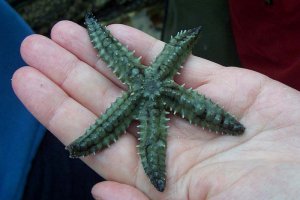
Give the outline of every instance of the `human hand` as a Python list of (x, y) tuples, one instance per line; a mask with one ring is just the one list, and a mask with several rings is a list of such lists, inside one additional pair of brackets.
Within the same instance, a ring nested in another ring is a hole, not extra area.
[[(158, 192), (151, 184), (145, 174), (136, 149), (137, 141), (134, 127), (130, 127), (129, 134), (125, 134), (111, 147), (95, 155), (82, 158), (90, 167), (109, 181), (97, 184), (93, 190), (94, 197), (105, 199), (203, 199), (269, 199), (273, 198), (290, 199), (299, 197), (300, 154), (300, 97), (299, 92), (258, 73), (244, 69), (230, 67), (226, 68), (206, 60), (191, 55), (185, 63), (180, 76), (176, 77), (177, 82), (193, 88), (219, 104), (224, 106), (226, 110), (234, 114), (246, 127), (246, 133), (240, 137), (228, 136), (221, 136), (202, 130), (177, 117), (171, 117), (167, 146), (167, 187), (163, 193)], [(84, 133), (85, 129), (116, 99), (125, 88), (96, 55), (85, 29), (71, 22), (63, 21), (54, 26), (51, 34), (52, 40), (39, 35), (32, 35), (25, 39), (21, 48), (22, 56), (29, 66), (21, 68), (13, 75), (13, 85), (14, 91), (30, 112), (66, 145)], [(163, 48), (163, 43), (141, 32), (123, 25), (110, 25), (112, 34), (131, 49), (136, 49), (136, 56), (143, 56), (142, 61), (147, 66)]]

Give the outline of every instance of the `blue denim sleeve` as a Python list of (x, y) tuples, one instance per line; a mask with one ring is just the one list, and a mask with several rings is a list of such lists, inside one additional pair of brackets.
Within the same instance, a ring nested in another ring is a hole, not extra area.
[(0, 121), (0, 194), (0, 199), (7, 200), (14, 199), (21, 199), (27, 176), (30, 169), (32, 159), (33, 159), (39, 144), (45, 132), (45, 128), (28, 112), (17, 98), (12, 90), (11, 81), (12, 76), (15, 70), (24, 65), (19, 52), (20, 45), (23, 39), (28, 35), (32, 34), (32, 30), (26, 24), (5, 1), (0, 0), (0, 23), (1, 27), (0, 32)]

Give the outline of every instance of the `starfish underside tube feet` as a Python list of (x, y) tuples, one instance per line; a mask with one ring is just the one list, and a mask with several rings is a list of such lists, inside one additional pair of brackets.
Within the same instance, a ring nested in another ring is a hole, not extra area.
[(129, 50), (115, 38), (112, 35), (106, 28), (99, 23), (91, 13), (87, 13), (85, 21), (90, 39), (99, 56), (108, 64), (108, 66), (119, 79), (128, 86), (128, 90), (109, 107), (104, 114), (99, 117), (94, 124), (89, 127), (84, 134), (65, 148), (70, 151), (70, 157), (79, 157), (84, 156), (101, 151), (117, 140), (125, 131), (129, 126), (133, 120), (137, 120), (139, 130), (137, 150), (140, 157), (145, 172), (154, 186), (158, 191), (163, 192), (166, 185), (166, 157), (168, 120), (167, 115), (170, 111), (189, 121), (192, 124), (199, 125), (206, 129), (224, 134), (233, 135), (239, 135), (243, 134), (245, 127), (232, 116), (211, 100), (191, 89), (187, 89), (174, 82), (173, 78), (181, 67), (182, 64), (191, 52), (192, 48), (199, 37), (200, 27), (179, 32), (176, 36), (172, 37), (170, 41), (149, 67), (144, 66), (134, 55), (134, 51)]

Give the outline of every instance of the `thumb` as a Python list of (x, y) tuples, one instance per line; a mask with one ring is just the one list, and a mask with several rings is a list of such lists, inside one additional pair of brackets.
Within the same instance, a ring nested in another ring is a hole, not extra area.
[(96, 200), (112, 200), (110, 199), (119, 200), (149, 200), (149, 198), (144, 194), (136, 188), (128, 185), (115, 182), (111, 181), (105, 181), (97, 184), (93, 187), (91, 192), (93, 196)]

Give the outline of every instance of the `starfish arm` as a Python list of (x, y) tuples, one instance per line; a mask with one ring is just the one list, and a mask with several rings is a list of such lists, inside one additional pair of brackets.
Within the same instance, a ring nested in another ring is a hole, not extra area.
[(129, 126), (133, 119), (133, 114), (135, 107), (138, 103), (139, 95), (131, 95), (128, 93), (124, 93), (122, 97), (120, 97), (107, 109), (105, 113), (98, 118), (95, 123), (88, 128), (84, 134), (69, 145), (65, 148), (70, 152), (70, 157), (75, 157), (86, 156), (90, 154), (95, 153), (107, 147), (112, 143), (116, 141), (119, 137)]
[(176, 114), (177, 113), (182, 117), (186, 119), (191, 123), (202, 126), (202, 127), (212, 131), (219, 132), (223, 134), (236, 135), (240, 135), (244, 132), (245, 128), (241, 123), (237, 121), (234, 117), (209, 99), (202, 95), (191, 89), (187, 89), (181, 86), (175, 84), (171, 87), (164, 89), (164, 95), (163, 99), (166, 108), (172, 111)]
[(156, 108), (152, 105), (148, 105), (146, 104), (140, 112), (138, 121), (140, 122), (139, 129), (140, 142), (138, 146), (138, 151), (140, 155), (142, 164), (145, 171), (151, 182), (156, 188), (160, 192), (164, 191), (165, 186), (166, 182), (166, 171), (165, 173), (166, 167), (165, 163), (166, 153), (166, 148), (167, 144), (166, 142), (167, 132), (167, 128), (166, 124), (169, 119), (165, 117), (167, 113), (163, 110)]
[(201, 30), (201, 26), (197, 28), (191, 29), (183, 31), (180, 31), (175, 37), (171, 37), (169, 43), (165, 44), (164, 48), (160, 54), (155, 60), (152, 64), (150, 69), (148, 70), (153, 70), (162, 80), (166, 78), (172, 78), (179, 70), (181, 66), (187, 57), (191, 52), (191, 51), (197, 40), (199, 38), (199, 34)]
[(115, 38), (111, 35), (110, 31), (100, 24), (90, 12), (86, 16), (85, 21), (90, 39), (93, 44), (94, 48), (98, 51), (99, 56), (106, 62), (116, 76), (124, 83), (128, 84), (133, 83), (136, 76), (143, 73), (145, 66), (141, 64), (140, 59), (134, 56), (134, 51), (130, 51)]

